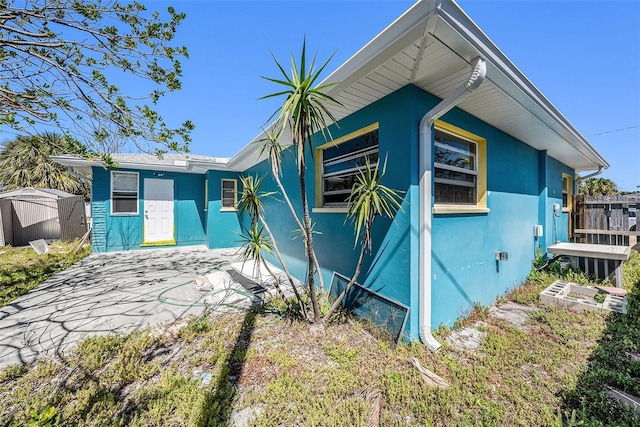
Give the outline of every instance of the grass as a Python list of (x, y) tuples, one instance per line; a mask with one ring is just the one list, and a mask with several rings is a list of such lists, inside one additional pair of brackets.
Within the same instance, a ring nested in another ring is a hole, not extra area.
[[(609, 402), (603, 395), (604, 384), (640, 396), (640, 365), (626, 360), (626, 352), (640, 353), (640, 254), (634, 253), (625, 270), (625, 286), (630, 293), (629, 315), (621, 317), (540, 306), (537, 294), (559, 276), (588, 284), (588, 279), (573, 272), (542, 272), (533, 274), (530, 280), (503, 298), (539, 308), (530, 316), (527, 332), (490, 316), (486, 310), (476, 306), (468, 319), (457, 323), (463, 326), (482, 319), (486, 336), (475, 354), (449, 346), (444, 340), (451, 331), (439, 330), (443, 347), (435, 356), (419, 343), (394, 346), (376, 336), (363, 324), (349, 320), (329, 325), (324, 332), (273, 314), (274, 308), (246, 313), (193, 319), (178, 332), (161, 334), (149, 329), (128, 335), (85, 339), (65, 360), (45, 359), (28, 366), (11, 366), (0, 373), (0, 426), (14, 418), (14, 422), (28, 422), (30, 411), (39, 414), (49, 406), (57, 409), (59, 425), (80, 426), (228, 426), (241, 415), (249, 418), (249, 425), (362, 426), (377, 418), (382, 426), (570, 426), (640, 426), (640, 417)], [(447, 380), (449, 388), (431, 388), (407, 358), (416, 357), (422, 365)]]
[(91, 249), (87, 246), (83, 247), (76, 252), (72, 252), (78, 242), (63, 242), (59, 241), (50, 245), (51, 252), (40, 256), (30, 247), (13, 248), (15, 247), (3, 247), (0, 256), (0, 308), (33, 289), (57, 272), (61, 271), (88, 255)]

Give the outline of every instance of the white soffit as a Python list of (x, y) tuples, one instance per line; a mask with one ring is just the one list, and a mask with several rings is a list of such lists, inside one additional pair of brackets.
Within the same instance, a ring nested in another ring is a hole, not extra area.
[[(471, 60), (479, 55), (488, 62), (487, 81), (461, 103), (458, 107), (538, 150), (547, 150), (550, 156), (579, 170), (591, 170), (608, 164), (555, 108), (489, 40), (454, 2), (419, 2), (329, 77), (324, 82), (342, 81), (329, 92), (346, 108), (331, 108), (332, 113), (340, 119), (411, 83), (441, 98), (445, 98), (468, 79)], [(437, 6), (437, 22), (427, 16), (435, 10)], [(355, 71), (349, 65), (360, 66)], [(368, 63), (366, 57), (373, 57)]]
[[(475, 91), (457, 106), (463, 110), (538, 150), (547, 150), (550, 156), (580, 171), (610, 166), (590, 144), (521, 72), (507, 58), (454, 1), (431, 0), (418, 2), (319, 84), (338, 83), (327, 92), (344, 106), (328, 105), (329, 110), (339, 120), (361, 109), (408, 84), (413, 84), (441, 98), (445, 98), (468, 79), (471, 61), (479, 55), (487, 61), (487, 80)], [(260, 160), (255, 154), (256, 144), (250, 143), (228, 163), (233, 170), (244, 170)], [(281, 137), (281, 141), (291, 141), (286, 131)]]

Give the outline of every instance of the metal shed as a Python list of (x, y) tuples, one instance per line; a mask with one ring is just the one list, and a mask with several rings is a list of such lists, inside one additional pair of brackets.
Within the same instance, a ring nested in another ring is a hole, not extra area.
[(48, 189), (23, 188), (0, 193), (0, 247), (9, 244), (15, 246), (23, 246), (34, 240), (41, 239), (55, 239), (70, 240), (83, 236), (87, 231), (83, 196), (74, 195), (60, 190)]

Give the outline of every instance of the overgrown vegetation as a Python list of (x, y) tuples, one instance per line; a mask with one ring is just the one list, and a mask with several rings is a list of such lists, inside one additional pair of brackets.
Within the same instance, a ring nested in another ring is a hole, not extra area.
[[(325, 334), (311, 334), (307, 323), (284, 320), (275, 313), (284, 306), (275, 304), (260, 311), (194, 319), (177, 333), (137, 332), (128, 336), (112, 336), (86, 339), (66, 360), (45, 359), (27, 367), (9, 367), (0, 373), (0, 426), (14, 416), (14, 422), (27, 422), (31, 413), (40, 414), (49, 405), (57, 410), (59, 425), (100, 426), (228, 425), (241, 416), (253, 426), (290, 425), (364, 426), (378, 414), (380, 425), (423, 425), (446, 426), (458, 425), (597, 426), (640, 426), (640, 416), (605, 399), (605, 385), (640, 395), (640, 364), (627, 360), (626, 353), (640, 353), (638, 322), (640, 311), (640, 254), (634, 253), (625, 269), (626, 287), (629, 292), (629, 315), (622, 317), (539, 306), (537, 293), (562, 275), (584, 283), (588, 279), (574, 272), (547, 272), (534, 274), (528, 282), (504, 297), (508, 300), (524, 302), (539, 309), (529, 319), (526, 332), (490, 315), (479, 306), (472, 314), (486, 323), (482, 329), (486, 334), (477, 353), (458, 349), (444, 342), (449, 331), (441, 331), (442, 349), (434, 356), (419, 342), (395, 347), (373, 335), (364, 325), (349, 320), (328, 325)], [(431, 388), (407, 358), (412, 357), (447, 381), (449, 388)]]
[(56, 242), (51, 245), (51, 252), (40, 256), (30, 247), (19, 248), (7, 247), (2, 248), (0, 256), (0, 306), (4, 306), (20, 296), (25, 294), (54, 274), (68, 267), (72, 264), (87, 256), (90, 252), (89, 246), (84, 246), (74, 251), (79, 242)]

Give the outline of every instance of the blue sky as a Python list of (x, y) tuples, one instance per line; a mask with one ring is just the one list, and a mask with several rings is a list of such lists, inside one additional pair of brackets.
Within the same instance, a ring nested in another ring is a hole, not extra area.
[[(191, 58), (184, 61), (183, 90), (161, 100), (160, 109), (165, 119), (177, 123), (187, 118), (196, 123), (191, 149), (192, 153), (219, 156), (231, 156), (258, 134), (260, 128), (278, 106), (278, 101), (256, 99), (277, 89), (259, 76), (277, 76), (278, 72), (270, 55), (270, 49), (282, 63), (287, 64), (291, 51), (297, 56), (305, 34), (308, 49), (323, 60), (336, 51), (328, 71), (334, 70), (414, 3), (409, 1), (147, 1), (148, 8), (160, 10), (170, 4), (187, 13), (187, 18), (178, 35), (178, 42), (187, 45)], [(502, 1), (460, 0), (459, 4), (496, 44), (577, 128), (612, 165), (601, 176), (614, 180), (622, 190), (633, 191), (640, 182), (640, 24), (640, 1)]]

